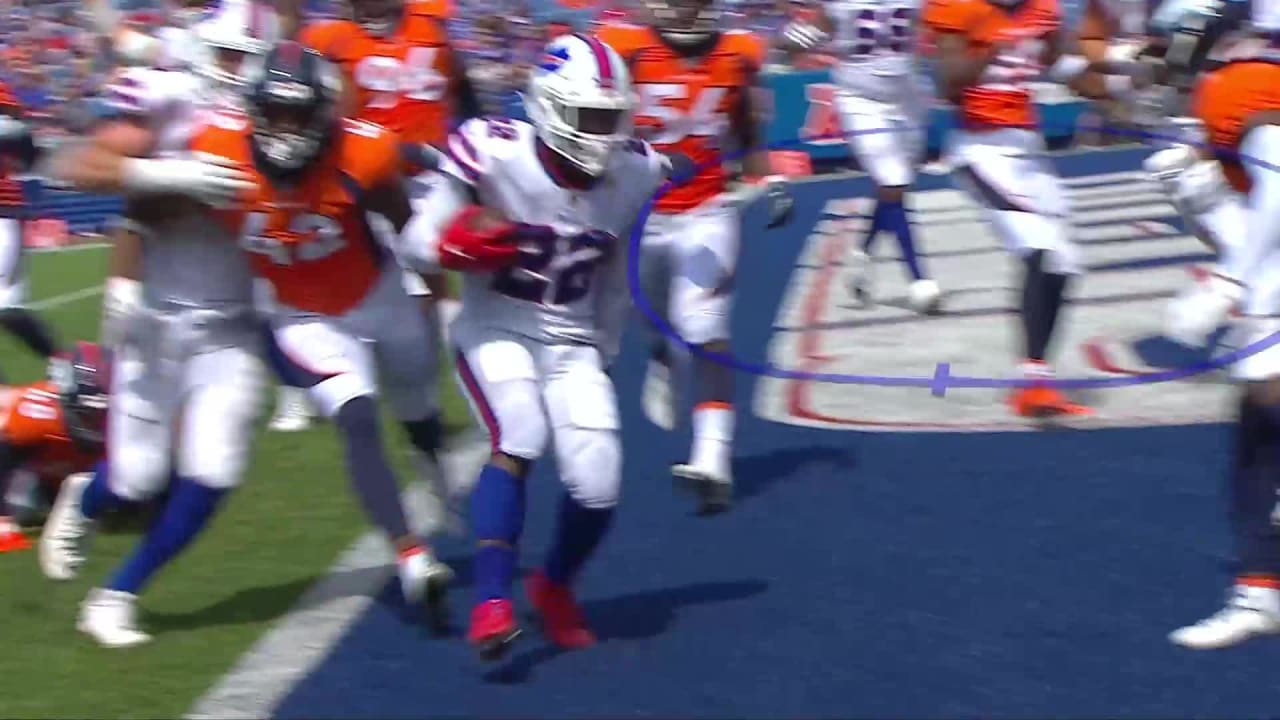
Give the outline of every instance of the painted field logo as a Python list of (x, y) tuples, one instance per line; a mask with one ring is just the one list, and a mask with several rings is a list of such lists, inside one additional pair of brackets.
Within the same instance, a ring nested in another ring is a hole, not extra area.
[(828, 83), (807, 85), (805, 89), (808, 107), (801, 136), (810, 145), (842, 145), (847, 141), (840, 135), (842, 131), (835, 105), (836, 86)]
[[(967, 196), (952, 189), (919, 190), (910, 197), (919, 244), (928, 269), (944, 288), (944, 315), (924, 318), (910, 311), (905, 298), (907, 279), (891, 238), (879, 238), (873, 305), (861, 308), (850, 296), (842, 267), (850, 243), (863, 238), (874, 203), (861, 183), (845, 197), (829, 201), (813, 228), (777, 320), (769, 358), (777, 367), (808, 373), (914, 379), (914, 383), (847, 384), (763, 377), (758, 386), (757, 413), (774, 420), (801, 425), (862, 430), (907, 431), (1026, 430), (1038, 426), (1014, 416), (1007, 406), (1008, 388), (964, 388), (946, 384), (949, 376), (1017, 380), (1016, 361), (1021, 355), (1017, 316), (1022, 268), (1008, 255)], [(1159, 337), (1169, 299), (1190, 285), (1189, 268), (1212, 259), (1207, 249), (1182, 229), (1175, 212), (1156, 185), (1137, 171), (1066, 177), (1063, 183), (1072, 200), (1074, 232), (1089, 270), (1074, 286), (1050, 354), (1062, 378), (1117, 378), (1133, 372), (1198, 366), (1229, 348), (1193, 351)], [(1178, 424), (1224, 420), (1228, 406), (1225, 371), (1215, 371), (1174, 382), (1144, 384), (1069, 393), (1094, 407), (1097, 415), (1069, 424), (1084, 427)], [(921, 179), (922, 187), (943, 185), (942, 178)]]

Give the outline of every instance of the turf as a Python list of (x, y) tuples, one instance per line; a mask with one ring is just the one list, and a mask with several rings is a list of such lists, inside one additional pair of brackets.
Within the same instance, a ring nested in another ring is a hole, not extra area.
[[(341, 550), (368, 527), (345, 483), (340, 452), (326, 424), (298, 434), (260, 433), (246, 482), (198, 544), (151, 585), (142, 603), (144, 624), (158, 636), (152, 645), (129, 652), (102, 651), (73, 630), (77, 604), (131, 547), (137, 535), (127, 530), (100, 534), (80, 580), (55, 585), (41, 576), (33, 553), (0, 555), (0, 633), (5, 649), (0, 658), (0, 716), (29, 718), (100, 717), (177, 717), (327, 569)], [(101, 315), (99, 293), (60, 303), (49, 300), (101, 284), (107, 257), (101, 249), (30, 255), (30, 300), (55, 327), (63, 340), (95, 337)], [(44, 365), (7, 337), (0, 337), (0, 366), (11, 381), (24, 382), (40, 378)], [(449, 381), (445, 397), (447, 421), (454, 429), (465, 423), (465, 409)], [(387, 432), (394, 459), (407, 478), (410, 456), (398, 432)]]

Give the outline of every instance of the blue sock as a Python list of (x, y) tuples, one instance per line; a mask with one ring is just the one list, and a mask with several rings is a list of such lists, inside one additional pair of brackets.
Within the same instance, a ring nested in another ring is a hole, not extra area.
[(878, 201), (873, 213), (870, 225), (863, 243), (863, 251), (870, 255), (875, 240), (880, 232), (885, 229), (885, 219), (883, 209), (883, 201)]
[(168, 501), (131, 556), (116, 572), (107, 587), (114, 590), (137, 594), (150, 578), (175, 557), (195, 539), (218, 509), (227, 490), (212, 488), (190, 479), (178, 477), (175, 481)]
[(561, 504), (556, 538), (547, 558), (545, 569), (548, 579), (559, 585), (567, 585), (577, 576), (578, 572), (600, 543), (611, 524), (614, 514), (614, 508), (593, 509), (584, 507), (566, 493)]
[(894, 233), (898, 241), (902, 257), (913, 280), (919, 280), (924, 278), (915, 247), (910, 221), (907, 216), (905, 208), (901, 201), (891, 201), (879, 200), (877, 214), (882, 216), (883, 228)]
[(525, 481), (492, 464), (486, 464), (470, 496), (470, 512), (471, 522), (478, 545), (473, 561), (473, 572), (477, 602), (495, 599), (509, 599), (515, 575), (517, 546), (523, 527), (525, 508)]
[(107, 460), (102, 460), (95, 465), (93, 478), (84, 491), (81, 501), (81, 512), (86, 518), (96, 519), (114, 507), (124, 504), (124, 500), (114, 493), (109, 486), (109, 466)]

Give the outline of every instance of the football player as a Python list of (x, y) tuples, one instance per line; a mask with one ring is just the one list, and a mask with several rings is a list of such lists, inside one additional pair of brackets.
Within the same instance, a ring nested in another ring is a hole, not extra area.
[(1280, 29), (1280, 16), (1274, 2), (1236, 2), (1180, 3), (1157, 27), (1169, 27), (1164, 62), (1171, 87), (1194, 87), (1191, 112), (1203, 122), (1209, 147), (1231, 187), (1247, 196), (1241, 251), (1251, 259), (1246, 263), (1245, 346), (1270, 342), (1270, 346), (1245, 356), (1232, 368), (1241, 385), (1233, 461), (1228, 480), (1230, 525), (1234, 534), (1236, 562), (1233, 584), (1224, 609), (1199, 622), (1171, 633), (1172, 642), (1195, 650), (1228, 647), (1256, 635), (1280, 633), (1280, 528), (1277, 524), (1277, 499), (1280, 493), (1280, 348), (1273, 343), (1280, 324), (1280, 175), (1280, 60), (1272, 40)]
[(935, 37), (940, 93), (960, 110), (960, 126), (949, 138), (948, 154), (958, 177), (985, 214), (1004, 245), (1021, 260), (1025, 270), (1020, 311), (1024, 359), (1019, 370), (1029, 384), (1014, 391), (1009, 402), (1014, 413), (1027, 417), (1089, 414), (1090, 410), (1067, 399), (1057, 388), (1037, 382), (1054, 377), (1047, 357), (1070, 280), (1083, 271), (1080, 251), (1069, 235), (1067, 200), (1045, 152), (1027, 82), (1043, 74), (1057, 59), (1061, 18), (1056, 0), (1026, 0), (1017, 4), (990, 0), (930, 0), (924, 8), (923, 21)]
[(1205, 142), (1203, 124), (1186, 108), (1187, 88), (1176, 88), (1164, 83), (1152, 85), (1164, 40), (1148, 37), (1148, 3), (1144, 0), (1090, 0), (1077, 33), (1079, 55), (1064, 55), (1056, 62), (1054, 77), (1069, 80), (1072, 87), (1086, 97), (1115, 99), (1130, 108), (1138, 125), (1148, 132), (1155, 151), (1144, 162), (1144, 167), (1164, 189), (1190, 231), (1219, 254), (1218, 264), (1209, 272), (1195, 273), (1195, 282), (1175, 299), (1167, 310), (1166, 335), (1182, 344), (1201, 347), (1243, 299), (1242, 279), (1247, 270), (1248, 258), (1241, 253), (1238, 229), (1245, 223), (1243, 197), (1228, 185), (1218, 164), (1199, 150)]
[(25, 386), (0, 387), (0, 553), (29, 549), (30, 544), (18, 527), (6, 503), (12, 482), (21, 473), (30, 473), (44, 489), (57, 489), (71, 474), (89, 472), (102, 458), (110, 373), (101, 348), (94, 344), (80, 342), (70, 354), (56, 356), (50, 363), (50, 378)]
[[(616, 24), (601, 28), (598, 38), (618, 52), (629, 67), (640, 99), (635, 115), (638, 134), (660, 151), (680, 153), (697, 164), (694, 176), (658, 198), (653, 216), (646, 223), (640, 268), (646, 295), (666, 316), (684, 341), (712, 353), (729, 354), (729, 315), (739, 249), (739, 212), (728, 195), (730, 151), (741, 150), (745, 175), (767, 187), (772, 226), (785, 221), (791, 206), (782, 178), (769, 175), (768, 155), (762, 139), (761, 104), (753, 98), (766, 47), (757, 37), (746, 32), (717, 30), (718, 12), (711, 0), (653, 0), (649, 6), (654, 18), (651, 26)], [(692, 361), (696, 397), (692, 417), (693, 442), (689, 462), (672, 467), (675, 477), (690, 482), (699, 494), (701, 512), (710, 513), (728, 508), (732, 495), (731, 451), (735, 420), (732, 369), (698, 354)], [(650, 420), (664, 429), (674, 429), (682, 407), (672, 377), (685, 356), (664, 338), (655, 341), (644, 387), (644, 408)]]
[[(448, 10), (439, 0), (348, 0), (351, 18), (313, 23), (304, 27), (297, 39), (339, 64), (345, 75), (349, 116), (384, 126), (396, 132), (405, 144), (405, 174), (412, 203), (419, 204), (434, 182), (432, 174), (420, 164), (418, 145), (441, 146), (449, 130), (458, 121), (479, 115), (479, 104), (458, 51), (452, 46), (445, 23)], [(409, 294), (418, 297), (432, 327), (432, 345), (424, 350), (434, 358), (438, 355), (439, 319), (435, 299), (448, 297), (442, 276), (421, 277), (406, 270), (404, 281)], [(309, 424), (310, 411), (304, 399), (287, 387), (282, 389), (272, 427), (281, 430), (303, 429)], [(428, 464), (423, 475), (433, 481), (426, 486), (438, 492), (444, 490), (439, 464), (434, 453), (422, 459)], [(384, 236), (396, 237), (378, 226)]]
[(915, 0), (843, 0), (820, 7), (816, 24), (795, 20), (782, 30), (784, 47), (808, 51), (830, 41), (833, 51), (842, 58), (832, 73), (840, 88), (835, 101), (854, 157), (877, 185), (877, 202), (865, 240), (852, 246), (847, 262), (851, 292), (863, 305), (872, 301), (871, 246), (881, 231), (894, 233), (911, 279), (907, 299), (918, 312), (936, 312), (941, 295), (937, 282), (927, 277), (918, 258), (911, 226), (904, 204), (904, 196), (923, 158), (929, 100), (915, 70), (915, 23), (920, 3)]
[(26, 299), (26, 285), (23, 267), (23, 246), (22, 227), (24, 203), (21, 184), (12, 176), (30, 169), (36, 161), (37, 151), (31, 126), (25, 119), (22, 107), (6, 85), (0, 81), (0, 326), (13, 335), (41, 357), (47, 358), (58, 349), (52, 332), (38, 316), (24, 306)]
[(238, 99), (250, 59), (262, 53), (273, 29), (253, 23), (247, 4), (232, 4), (192, 28), (190, 39), (202, 47), (190, 72), (133, 68), (122, 74), (109, 90), (120, 117), (99, 128), (91, 142), (54, 161), (63, 178), (84, 189), (123, 190), (130, 198), (131, 231), (141, 248), (139, 305), (119, 330), (113, 357), (112, 412), (109, 417), (108, 458), (92, 475), (74, 475), (63, 484), (41, 536), (38, 556), (43, 572), (55, 581), (77, 576), (94, 522), (108, 511), (168, 493), (168, 501), (135, 550), (103, 587), (93, 589), (81, 608), (78, 628), (106, 647), (127, 647), (151, 640), (136, 624), (136, 597), (148, 581), (196, 538), (243, 476), (264, 381), (259, 324), (253, 305), (253, 276), (234, 234), (216, 224), (208, 208), (252, 187), (249, 176), (224, 159), (179, 156), (202, 126), (240, 122)]
[(207, 126), (192, 142), (194, 150), (217, 156), (248, 171), (252, 186), (235, 206), (219, 212), (220, 225), (238, 235), (256, 273), (270, 283), (279, 309), (271, 316), (271, 351), (290, 384), (306, 388), (314, 405), (335, 423), (343, 441), (350, 481), (371, 520), (385, 532), (398, 551), (401, 586), (407, 602), (426, 600), (432, 613), (439, 611), (451, 573), (408, 528), (396, 478), (383, 447), (377, 395), (382, 391), (415, 448), (427, 453), (437, 441), (436, 410), (427, 347), (427, 322), (401, 285), (398, 267), (369, 229), (367, 214), (381, 215), (399, 234), (412, 214), (401, 171), (401, 142), (394, 132), (364, 121), (342, 120), (337, 106), (342, 85), (338, 69), (321, 55), (291, 40), (273, 47), (247, 90), (248, 115)]
[(567, 34), (551, 42), (531, 76), (525, 98), (530, 123), (493, 118), (467, 121), (449, 138), (441, 183), (413, 223), (423, 226), (422, 267), (440, 266), (463, 273), (462, 310), (450, 329), (459, 380), (476, 418), (489, 432), (493, 452), (471, 492), (470, 521), (478, 545), (472, 566), (477, 594), (467, 638), (487, 660), (499, 658), (520, 632), (511, 598), (525, 509), (525, 483), (531, 467), (552, 443), (565, 492), (555, 537), (544, 566), (527, 579), (526, 592), (550, 639), (561, 647), (582, 648), (594, 642), (570, 586), (609, 528), (618, 499), (622, 473), (616, 396), (606, 369), (616, 354), (629, 304), (625, 241), (645, 204), (663, 179), (667, 160), (632, 136), (633, 90), (624, 60), (596, 38)]

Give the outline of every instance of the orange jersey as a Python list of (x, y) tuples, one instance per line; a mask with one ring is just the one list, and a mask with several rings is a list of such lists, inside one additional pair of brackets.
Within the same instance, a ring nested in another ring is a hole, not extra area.
[[(23, 195), (20, 183), (12, 178), (17, 173), (17, 168), (9, 158), (0, 158), (0, 212), (6, 213), (23, 205)], [(22, 106), (6, 84), (0, 81), (0, 114), (22, 116)]]
[(615, 49), (629, 65), (640, 100), (635, 115), (637, 133), (661, 151), (675, 151), (689, 156), (702, 170), (692, 181), (667, 193), (657, 201), (657, 211), (667, 213), (679, 212), (695, 207), (725, 191), (729, 177), (721, 159), (732, 118), (745, 103), (765, 57), (766, 47), (755, 35), (736, 31), (722, 34), (714, 46), (702, 56), (687, 58), (673, 50), (649, 27), (615, 23), (600, 29), (598, 38)]
[(1227, 179), (1234, 189), (1246, 193), (1250, 187), (1249, 178), (1238, 157), (1241, 142), (1250, 119), (1260, 112), (1280, 111), (1280, 64), (1260, 61), (1231, 62), (1202, 77), (1195, 91), (1192, 112), (1204, 122), (1210, 146), (1217, 153)]
[[(1004, 47), (988, 65), (978, 82), (963, 90), (959, 108), (962, 124), (970, 129), (985, 127), (1035, 127), (1036, 115), (1026, 83), (1039, 75), (1043, 69), (1041, 61), (1047, 45), (1046, 36), (1057, 31), (1062, 21), (1056, 0), (1026, 0), (1014, 8), (1005, 8), (986, 0), (929, 0), (921, 17), (930, 32), (936, 34), (961, 34), (967, 39), (972, 54), (986, 54), (998, 40)], [(1011, 43), (1005, 39), (1017, 34), (1025, 38)]]
[(394, 34), (384, 38), (370, 34), (357, 23), (349, 20), (326, 21), (306, 26), (298, 37), (301, 43), (317, 50), (339, 65), (355, 90), (357, 104), (354, 117), (393, 129), (405, 142), (441, 145), (447, 139), (450, 119), (454, 113), (451, 97), (451, 80), (455, 75), (455, 61), (442, 18), (449, 10), (439, 1), (406, 3), (404, 20)]
[(22, 467), (49, 481), (59, 481), (70, 474), (87, 471), (101, 458), (102, 452), (88, 453), (77, 447), (68, 436), (62, 407), (51, 382), (43, 381), (28, 386), (10, 387), (0, 386), (0, 437), (23, 455)]
[(345, 120), (328, 143), (328, 153), (309, 170), (295, 188), (278, 188), (254, 169), (249, 141), (251, 130), (247, 119), (226, 116), (202, 130), (193, 141), (193, 150), (217, 154), (240, 164), (251, 176), (256, 186), (236, 209), (220, 211), (250, 255), (256, 273), (272, 284), (278, 301), (294, 309), (328, 315), (340, 315), (356, 307), (379, 281), (384, 267), (384, 251), (366, 223), (364, 196), (370, 189), (400, 182), (399, 137), (383, 127), (359, 121)]

